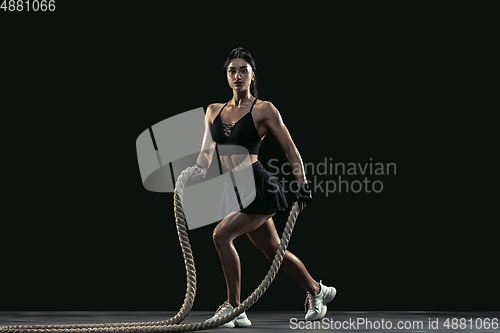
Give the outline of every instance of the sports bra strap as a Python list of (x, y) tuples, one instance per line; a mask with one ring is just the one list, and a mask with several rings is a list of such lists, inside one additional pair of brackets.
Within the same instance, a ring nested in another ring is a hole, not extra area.
[(228, 103), (227, 101), (222, 108), (220, 110), (218, 114), (218, 116), (225, 107)]
[(257, 100), (257, 99), (256, 97), (253, 103), (249, 112), (251, 113), (253, 109), (253, 107), (255, 104)]
[[(214, 121), (218, 118), (220, 118), (220, 115), (222, 111), (228, 103), (228, 101), (225, 105), (224, 103), (224, 106), (220, 109), (218, 113), (214, 119)], [(222, 123), (222, 120), (221, 121)]]

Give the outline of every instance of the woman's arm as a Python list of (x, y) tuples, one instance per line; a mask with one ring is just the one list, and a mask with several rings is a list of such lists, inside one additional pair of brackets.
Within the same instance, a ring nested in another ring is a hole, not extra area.
[[(211, 133), (211, 129), (213, 121), (213, 116), (216, 109), (217, 109), (215, 104), (208, 105), (207, 111), (205, 117), (205, 129), (200, 152), (197, 159), (197, 164), (202, 168), (206, 170), (211, 164), (213, 156), (215, 149), (215, 144), (212, 138)], [(197, 179), (201, 178), (202, 174), (196, 173), (193, 177)]]
[(292, 171), (296, 179), (300, 183), (307, 183), (302, 160), (300, 154), (293, 141), (287, 128), (283, 122), (280, 114), (276, 107), (270, 102), (266, 102), (263, 107), (265, 123), (266, 128), (276, 137), (282, 148), (292, 168)]

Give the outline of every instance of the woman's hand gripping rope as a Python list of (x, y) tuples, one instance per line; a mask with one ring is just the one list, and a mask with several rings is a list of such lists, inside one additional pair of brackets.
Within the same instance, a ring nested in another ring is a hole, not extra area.
[(307, 182), (305, 183), (301, 183), (297, 184), (299, 185), (298, 189), (296, 193), (297, 202), (301, 213), (308, 203), (309, 204), (312, 200), (312, 194), (308, 185)]
[(194, 174), (191, 177), (192, 180), (198, 180), (206, 177), (207, 170), (197, 163), (194, 166), (195, 170)]

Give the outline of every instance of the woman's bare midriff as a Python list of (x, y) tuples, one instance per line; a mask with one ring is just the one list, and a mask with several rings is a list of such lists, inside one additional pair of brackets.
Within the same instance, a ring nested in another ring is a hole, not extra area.
[(249, 167), (254, 163), (258, 161), (258, 155), (254, 154), (249, 155), (238, 155), (224, 156), (220, 156), (221, 164), (224, 171), (232, 170), (237, 171)]

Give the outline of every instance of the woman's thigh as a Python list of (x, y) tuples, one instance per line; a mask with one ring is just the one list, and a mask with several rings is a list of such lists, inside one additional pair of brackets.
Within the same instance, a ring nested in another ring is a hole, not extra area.
[(273, 254), (279, 246), (280, 238), (277, 232), (273, 219), (269, 218), (260, 226), (256, 229), (252, 231), (247, 233), (247, 235), (254, 245), (265, 253), (268, 254)]
[(239, 212), (235, 212), (237, 213), (232, 213), (227, 216), (215, 227), (214, 232), (214, 236), (221, 237), (225, 239), (231, 240), (243, 234), (252, 232), (258, 228), (274, 215), (274, 213), (266, 215), (256, 214), (250, 214)]

